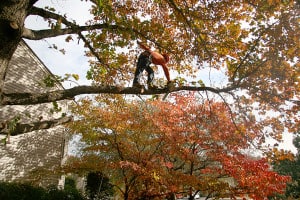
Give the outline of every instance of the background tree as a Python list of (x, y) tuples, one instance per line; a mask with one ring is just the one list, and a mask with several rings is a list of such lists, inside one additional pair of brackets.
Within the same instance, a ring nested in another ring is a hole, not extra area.
[(87, 194), (88, 194), (89, 198), (89, 199), (93, 200), (100, 199), (105, 200), (103, 199), (108, 199), (113, 195), (113, 191), (112, 187), (109, 182), (109, 179), (106, 177), (100, 172), (90, 172), (87, 174), (86, 181), (86, 186), (85, 186)]
[(292, 180), (287, 186), (287, 189), (284, 195), (278, 197), (276, 198), (286, 199), (290, 198), (295, 199), (299, 199), (300, 197), (300, 173), (299, 175), (300, 167), (300, 157), (299, 159), (300, 153), (300, 138), (299, 133), (296, 138), (295, 138), (293, 142), (298, 151), (298, 152), (294, 159), (288, 159), (280, 160), (278, 161), (273, 163), (274, 170), (281, 174), (291, 176)]
[(99, 98), (96, 104), (92, 101), (84, 100), (81, 105), (75, 108), (75, 113), (79, 116), (80, 120), (69, 125), (73, 133), (80, 134), (85, 144), (82, 156), (70, 163), (70, 167), (86, 170), (100, 170), (109, 177), (112, 184), (120, 193), (124, 199), (151, 199), (167, 197), (172, 194), (183, 195), (189, 195), (190, 199), (194, 199), (196, 193), (210, 197), (228, 197), (248, 195), (256, 199), (262, 199), (275, 193), (282, 193), (289, 178), (271, 171), (266, 159), (254, 158), (246, 154), (245, 150), (251, 147), (252, 141), (261, 135), (252, 124), (247, 124), (242, 120), (236, 124), (231, 121), (230, 111), (225, 104), (216, 102), (199, 102), (199, 97), (192, 95), (174, 96), (172, 102), (153, 101), (141, 102), (129, 102), (120, 97), (113, 100), (103, 97)]

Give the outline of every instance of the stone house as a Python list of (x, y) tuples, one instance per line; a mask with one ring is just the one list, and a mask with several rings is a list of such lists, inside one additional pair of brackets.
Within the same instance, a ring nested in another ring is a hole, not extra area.
[[(31, 182), (46, 187), (50, 185), (64, 185), (64, 178), (55, 171), (64, 161), (67, 151), (66, 132), (64, 126), (56, 126), (52, 128), (22, 133), (16, 133), (10, 136), (2, 131), (4, 124), (9, 124), (10, 122), (27, 124), (45, 121), (49, 121), (62, 118), (68, 111), (68, 105), (70, 101), (63, 100), (56, 103), (46, 103), (34, 105), (18, 105), (0, 106), (0, 128), (0, 181)], [(25, 41), (21, 41), (11, 61), (6, 75), (4, 89), (4, 93), (40, 93), (64, 89), (60, 83), (55, 83), (53, 87), (46, 87), (44, 80), (48, 77), (53, 77), (53, 75), (26, 43)]]

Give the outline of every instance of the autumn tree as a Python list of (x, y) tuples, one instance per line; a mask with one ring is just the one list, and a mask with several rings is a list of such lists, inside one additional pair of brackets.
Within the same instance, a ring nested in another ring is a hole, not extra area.
[(271, 164), (274, 166), (274, 170), (281, 174), (291, 176), (292, 181), (287, 185), (287, 189), (284, 195), (276, 196), (278, 198), (283, 199), (287, 199), (291, 198), (292, 199), (296, 199), (300, 197), (300, 177), (299, 173), (300, 169), (300, 139), (299, 132), (295, 138), (294, 138), (293, 142), (295, 146), (297, 149), (297, 153), (294, 158), (286, 159), (288, 158), (275, 161)]
[(197, 193), (210, 197), (235, 197), (247, 195), (255, 199), (262, 199), (275, 193), (282, 193), (289, 178), (271, 171), (270, 166), (265, 158), (254, 158), (247, 154), (246, 150), (252, 146), (252, 142), (257, 138), (261, 137), (261, 133), (257, 131), (255, 126), (240, 119), (239, 123), (234, 123), (229, 108), (224, 103), (201, 101), (202, 98), (192, 95), (179, 95), (172, 98), (172, 102), (166, 102), (155, 100), (129, 102), (120, 97), (112, 101), (108, 98), (99, 98), (97, 103), (85, 99), (80, 106), (76, 106), (75, 111), (80, 120), (70, 124), (71, 132), (80, 135), (84, 144), (82, 155), (70, 163), (70, 167), (79, 170), (97, 170), (104, 173), (124, 199), (160, 199), (174, 194), (179, 195), (188, 195), (192, 200)]
[(86, 184), (85, 186), (86, 192), (91, 200), (98, 199), (109, 199), (111, 195), (112, 197), (113, 192), (112, 187), (109, 183), (109, 179), (106, 177), (100, 172), (89, 172), (86, 178)]

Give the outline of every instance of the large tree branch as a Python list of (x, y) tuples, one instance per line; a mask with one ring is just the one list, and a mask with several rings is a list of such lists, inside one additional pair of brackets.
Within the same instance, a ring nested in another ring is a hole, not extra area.
[[(156, 41), (150, 38), (146, 35), (144, 34), (140, 31), (131, 27), (124, 26), (116, 24), (109, 24), (107, 23), (90, 25), (84, 26), (80, 26), (74, 23), (67, 20), (65, 16), (60, 15), (46, 10), (41, 8), (35, 7), (33, 7), (30, 11), (30, 15), (37, 15), (44, 18), (53, 19), (59, 21), (67, 26), (67, 28), (61, 29), (50, 29), (35, 31), (37, 30), (26, 29), (24, 30), (23, 37), (27, 39), (35, 40), (39, 40), (44, 38), (60, 36), (60, 35), (69, 34), (79, 34), (79, 35), (82, 40), (82, 36), (80, 36), (81, 32), (85, 31), (96, 30), (106, 29), (113, 30), (118, 30), (125, 31), (133, 33), (154, 43), (158, 46), (161, 47)], [(96, 0), (95, 1), (91, 0), (93, 3), (97, 3)], [(170, 48), (168, 51), (171, 52)]]
[[(79, 26), (74, 22), (68, 21), (66, 17), (41, 8), (36, 7), (32, 7), (28, 15), (37, 15), (41, 17), (49, 19), (53, 19), (60, 22), (66, 26), (66, 28), (60, 29), (61, 28), (55, 29), (33, 30), (26, 28), (23, 29), (22, 37), (27, 39), (34, 40), (41, 40), (39, 39), (54, 37), (69, 34), (78, 34), (79, 38), (82, 39), (86, 46), (96, 58), (100, 63), (107, 66), (107, 65), (99, 56), (96, 50), (92, 46), (82, 33), (83, 31), (99, 30), (104, 29), (114, 31), (122, 31), (129, 32), (152, 42), (157, 46), (166, 49), (168, 52), (173, 53), (172, 50), (166, 47), (163, 47), (153, 39), (144, 34), (140, 31), (129, 26), (123, 26), (123, 24), (110, 24), (106, 23), (90, 25)], [(97, 0), (91, 0), (91, 2), (97, 4)]]
[(69, 34), (78, 34), (84, 31), (97, 30), (104, 29), (117, 30), (134, 31), (132, 28), (122, 27), (118, 25), (112, 25), (105, 23), (103, 24), (99, 24), (84, 26), (79, 26), (75, 25), (69, 28), (57, 29), (51, 29), (37, 30), (25, 29), (22, 36), (23, 37), (27, 39), (34, 40), (39, 40), (45, 38), (54, 37)]
[(60, 36), (60, 35), (71, 34), (78, 34), (84, 31), (96, 30), (105, 29), (115, 30), (128, 31), (133, 32), (138, 35), (143, 36), (143, 34), (139, 31), (130, 27), (123, 26), (115, 24), (113, 25), (107, 23), (90, 25), (84, 26), (80, 26), (74, 23), (67, 20), (65, 16), (60, 15), (46, 10), (41, 8), (35, 7), (33, 7), (30, 11), (31, 16), (32, 15), (36, 15), (40, 16), (44, 18), (53, 19), (59, 21), (68, 27), (61, 29), (55, 29), (35, 30), (25, 29), (23, 36), (24, 38), (34, 40), (39, 40), (44, 38)]
[(35, 94), (29, 93), (17, 93), (3, 94), (3, 98), (0, 101), (0, 105), (22, 105), (37, 104), (67, 99), (73, 99), (75, 96), (85, 94), (101, 94), (99, 93), (106, 94), (130, 94), (145, 95), (164, 94), (169, 93), (186, 90), (187, 91), (209, 91), (217, 94), (224, 93), (228, 93), (236, 88), (235, 86), (231, 86), (220, 89), (217, 88), (207, 87), (183, 86), (158, 89), (149, 89), (149, 90), (132, 87), (105, 86), (78, 86), (73, 88), (45, 93), (39, 93)]
[(38, 30), (38, 31), (25, 28), (22, 35), (23, 38), (33, 40), (41, 40), (39, 39), (54, 37), (69, 34), (73, 34), (78, 32), (76, 30), (71, 28), (61, 29), (52, 29)]
[[(67, 116), (68, 117), (63, 117), (59, 119), (55, 119), (51, 120), (34, 122), (25, 124), (17, 123), (14, 128), (13, 131), (9, 130), (6, 125), (4, 125), (1, 127), (0, 128), (0, 134), (3, 134), (8, 135), (6, 134), (13, 135), (17, 135), (33, 131), (38, 130), (47, 129), (52, 128), (59, 125), (62, 125), (69, 122), (73, 120), (73, 117)], [(6, 123), (1, 123), (4, 124)]]
[(68, 26), (71, 26), (76, 25), (74, 23), (70, 22), (63, 16), (49, 11), (42, 8), (34, 7), (32, 7), (29, 12), (29, 15), (36, 15), (40, 16), (44, 18), (55, 19), (55, 20), (59, 20), (64, 24)]

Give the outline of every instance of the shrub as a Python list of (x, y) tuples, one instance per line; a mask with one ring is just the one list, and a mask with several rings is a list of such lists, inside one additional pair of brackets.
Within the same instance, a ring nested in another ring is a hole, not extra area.
[(84, 198), (76, 188), (66, 184), (66, 188), (64, 190), (60, 190), (55, 187), (51, 187), (47, 189), (45, 189), (41, 187), (37, 187), (32, 185), (28, 183), (14, 183), (0, 182), (0, 199), (7, 200), (84, 200)]

